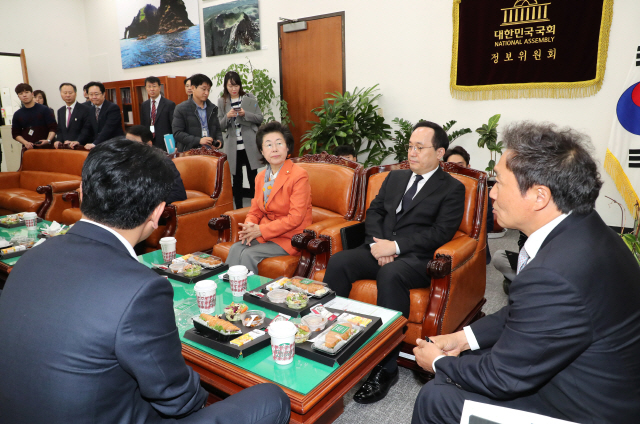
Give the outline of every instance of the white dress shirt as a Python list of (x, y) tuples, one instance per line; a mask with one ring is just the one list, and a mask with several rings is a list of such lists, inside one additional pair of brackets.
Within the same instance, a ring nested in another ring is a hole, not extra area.
[[(533, 260), (547, 236), (572, 212), (568, 214), (562, 214), (538, 229), (531, 234), (523, 246), (529, 256), (527, 264)], [(470, 326), (465, 326), (463, 330), (467, 339), (469, 346), (471, 350), (476, 350), (481, 349)], [(432, 367), (435, 372), (435, 362), (445, 355), (441, 355), (434, 359)]]
[[(149, 97), (150, 103), (150, 115), (149, 115), (151, 118), (151, 112), (153, 108), (153, 101), (155, 100), (156, 110), (156, 119), (157, 117), (157, 108), (158, 110), (160, 100), (162, 96), (160, 93), (156, 99), (152, 99), (153, 98)], [(151, 125), (154, 125), (153, 121), (152, 123), (151, 121)]]
[(126, 247), (128, 251), (135, 260), (138, 261), (138, 258), (134, 250), (132, 245), (120, 234), (111, 228), (96, 222), (84, 218), (79, 221), (92, 224), (104, 229), (112, 234)]

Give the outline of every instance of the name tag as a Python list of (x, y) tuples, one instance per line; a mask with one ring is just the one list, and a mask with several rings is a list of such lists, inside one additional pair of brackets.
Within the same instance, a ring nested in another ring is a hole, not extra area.
[(154, 125), (151, 125), (150, 127), (150, 131), (153, 133), (155, 133), (155, 129)]
[(34, 130), (30, 129), (32, 130), (29, 130), (28, 135), (31, 136), (34, 134)]
[(204, 137), (208, 137), (208, 129), (205, 127), (203, 127), (202, 130), (202, 136)]

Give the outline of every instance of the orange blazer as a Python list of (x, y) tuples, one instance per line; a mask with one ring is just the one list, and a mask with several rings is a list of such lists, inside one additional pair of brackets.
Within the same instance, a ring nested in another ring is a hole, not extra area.
[(252, 200), (251, 209), (246, 218), (245, 222), (258, 223), (262, 236), (257, 238), (258, 242), (272, 241), (279, 245), (291, 255), (300, 255), (300, 252), (291, 245), (291, 238), (296, 234), (302, 233), (304, 229), (312, 223), (311, 189), (306, 170), (296, 165), (290, 160), (286, 160), (276, 178), (268, 202), (264, 205), (263, 189), (266, 170), (261, 171), (257, 176), (255, 182), (255, 195)]

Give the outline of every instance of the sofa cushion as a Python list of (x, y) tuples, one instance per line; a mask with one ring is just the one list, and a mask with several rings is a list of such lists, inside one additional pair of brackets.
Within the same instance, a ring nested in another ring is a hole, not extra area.
[(185, 157), (179, 157), (172, 160), (180, 173), (184, 185), (187, 192), (192, 191), (198, 191), (210, 196), (214, 193), (218, 166), (219, 158), (212, 156), (189, 156)]
[(76, 175), (61, 173), (38, 171), (21, 171), (20, 176), (20, 187), (24, 189), (35, 191), (40, 186), (48, 185), (52, 182), (69, 181), (81, 181), (81, 176)]
[(298, 162), (297, 165), (305, 169), (308, 174), (311, 187), (311, 196), (314, 209), (317, 207), (333, 212), (340, 216), (347, 217), (352, 199), (355, 194), (353, 189), (356, 176), (356, 170), (345, 166), (338, 166), (334, 164), (324, 163), (312, 163)]
[(75, 150), (39, 149), (31, 149), (24, 152), (21, 165), (20, 171), (38, 171), (52, 173), (63, 173), (77, 176), (81, 175), (83, 164), (88, 154), (88, 151), (80, 150)]
[(210, 195), (208, 195), (202, 192), (195, 190), (186, 190), (186, 194), (188, 199), (199, 197), (210, 197)]
[(0, 189), (0, 206), (4, 209), (10, 210), (14, 212), (37, 212), (40, 207), (43, 203), (46, 195), (37, 193), (37, 192), (20, 188), (13, 188), (11, 189)]
[[(411, 323), (422, 324), (425, 318), (427, 305), (429, 300), (430, 288), (410, 289), (410, 311), (408, 321)], [(375, 280), (359, 280), (352, 285), (352, 289), (349, 295), (349, 298), (374, 305), (377, 304), (377, 286)]]
[(258, 275), (271, 278), (276, 278), (282, 276), (293, 276), (298, 265), (299, 260), (299, 256), (279, 256), (263, 259), (258, 265)]
[(67, 208), (69, 209), (65, 209), (62, 213), (61, 223), (66, 225), (70, 225), (74, 224), (81, 219), (82, 215), (80, 208)]

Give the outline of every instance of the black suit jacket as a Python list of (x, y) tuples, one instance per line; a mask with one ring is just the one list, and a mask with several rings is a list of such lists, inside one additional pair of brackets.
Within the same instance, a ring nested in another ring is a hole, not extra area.
[(503, 400), (535, 394), (533, 398), (546, 415), (583, 423), (637, 423), (640, 411), (640, 268), (621, 238), (606, 226), (596, 211), (584, 215), (571, 214), (548, 235), (534, 259), (517, 275), (510, 286), (509, 303), (503, 309), (476, 322), (471, 327), (480, 347), (487, 350), (475, 355), (441, 358), (436, 363), (436, 370), (467, 391)]
[(66, 125), (67, 124), (66, 115), (67, 106), (60, 107), (57, 112), (58, 122), (57, 141), (63, 142), (66, 141), (77, 141), (82, 145), (87, 144), (91, 138), (91, 125), (89, 120), (90, 108), (87, 107), (80, 103), (76, 103), (76, 106), (73, 108), (68, 129)]
[(8, 342), (0, 344), (0, 414), (2, 423), (138, 423), (161, 422), (161, 414), (172, 417), (191, 413), (200, 409), (207, 397), (206, 391), (200, 387), (198, 375), (184, 363), (173, 311), (173, 290), (171, 284), (133, 258), (122, 243), (111, 233), (93, 224), (80, 221), (64, 236), (53, 238), (24, 255), (15, 266), (0, 297), (0, 339)]
[[(166, 145), (164, 139), (164, 134), (172, 134), (172, 126), (174, 110), (176, 106), (174, 102), (162, 96), (160, 100), (156, 105), (156, 119), (154, 127), (155, 133), (153, 144), (157, 147), (165, 151), (166, 151)], [(148, 127), (151, 127), (151, 100), (147, 100), (142, 103), (140, 120), (141, 118), (141, 125)]]
[(98, 144), (117, 136), (123, 136), (124, 134), (122, 127), (122, 119), (120, 109), (117, 104), (105, 100), (103, 103), (101, 108), (98, 122), (96, 122), (95, 113), (95, 105), (92, 106), (89, 117), (93, 134), (93, 139), (92, 143)]
[(383, 183), (379, 192), (367, 211), (365, 220), (366, 244), (374, 243), (373, 237), (396, 241), (401, 252), (399, 259), (405, 260), (408, 264), (424, 273), (427, 261), (433, 258), (435, 251), (453, 238), (462, 220), (464, 210), (465, 186), (438, 167), (434, 173), (415, 196), (410, 206), (398, 220), (396, 216), (396, 210), (402, 199), (412, 174), (411, 170), (398, 170), (390, 172)]

